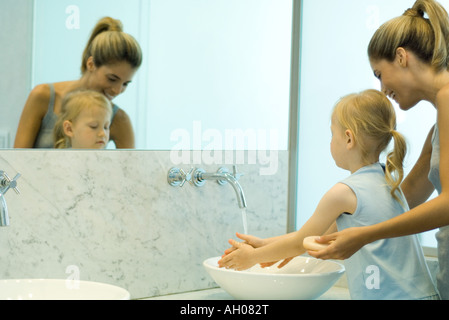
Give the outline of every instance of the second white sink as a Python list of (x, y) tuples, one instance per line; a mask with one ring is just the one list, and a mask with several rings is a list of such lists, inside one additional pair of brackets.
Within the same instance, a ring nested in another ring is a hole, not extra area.
[(0, 300), (130, 300), (130, 295), (128, 291), (119, 287), (102, 283), (86, 281), (72, 281), (61, 279), (8, 279), (6, 280), (0, 280)]

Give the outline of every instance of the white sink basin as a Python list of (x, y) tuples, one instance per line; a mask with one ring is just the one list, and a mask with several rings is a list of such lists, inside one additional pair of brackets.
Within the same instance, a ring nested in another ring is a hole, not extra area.
[(61, 279), (9, 279), (7, 280), (0, 280), (0, 300), (130, 300), (130, 295), (128, 291), (116, 286), (96, 282), (84, 281), (72, 281)]
[(344, 272), (344, 266), (336, 262), (316, 259), (311, 257), (299, 256), (291, 260), (287, 265), (282, 268), (277, 268), (277, 264), (270, 267), (262, 268), (258, 265), (244, 271), (238, 271), (230, 269), (219, 268), (217, 262), (221, 257), (210, 258), (204, 261), (203, 265), (209, 274), (219, 286), (236, 299), (255, 300), (259, 299), (272, 300), (278, 299), (282, 300), (297, 299), (315, 299), (327, 291), (341, 276)]

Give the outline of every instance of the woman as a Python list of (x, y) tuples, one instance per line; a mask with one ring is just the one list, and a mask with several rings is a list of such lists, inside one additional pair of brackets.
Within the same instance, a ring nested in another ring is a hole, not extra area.
[[(346, 259), (363, 246), (376, 240), (414, 234), (441, 227), (437, 235), (440, 270), (437, 276), (437, 286), (442, 299), (449, 299), (449, 148), (449, 73), (448, 69), (449, 35), (449, 17), (444, 8), (434, 0), (418, 0), (411, 9), (406, 10), (404, 14), (385, 23), (376, 31), (368, 47), (368, 53), (371, 65), (375, 75), (381, 82), (383, 92), (396, 101), (402, 110), (409, 110), (421, 100), (429, 101), (437, 110), (437, 122), (429, 133), (420, 156), (412, 170), (401, 185), (411, 210), (397, 217), (372, 226), (345, 229), (340, 232), (321, 237), (318, 242), (324, 243), (331, 242), (327, 249), (309, 253), (317, 258), (328, 259)], [(438, 196), (431, 200), (426, 201), (436, 188)], [(423, 17), (425, 12), (429, 18)]]
[[(14, 148), (53, 148), (53, 128), (58, 115), (61, 111), (61, 102), (65, 95), (70, 92), (81, 89), (92, 90), (102, 93), (111, 101), (117, 96), (125, 91), (142, 61), (141, 48), (135, 39), (130, 35), (123, 32), (121, 21), (106, 17), (99, 21), (93, 30), (89, 40), (83, 53), (81, 69), (82, 74), (81, 79), (50, 84), (41, 84), (36, 86), (29, 95), (21, 116), (14, 144)], [(129, 118), (125, 111), (114, 105), (110, 133), (110, 140), (114, 141), (116, 148), (135, 148), (133, 129)]]

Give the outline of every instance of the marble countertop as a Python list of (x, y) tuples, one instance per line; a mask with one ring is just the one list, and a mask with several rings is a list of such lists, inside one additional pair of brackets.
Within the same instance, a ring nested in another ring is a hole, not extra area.
[[(236, 300), (221, 288), (212, 288), (214, 289), (209, 289), (189, 292), (169, 295), (146, 298), (141, 300)], [(350, 300), (349, 290), (346, 287), (334, 286), (331, 288), (316, 300)]]

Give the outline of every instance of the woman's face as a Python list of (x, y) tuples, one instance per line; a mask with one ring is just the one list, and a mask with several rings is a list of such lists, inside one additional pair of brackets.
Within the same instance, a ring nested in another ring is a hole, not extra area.
[(92, 57), (90, 57), (87, 62), (88, 84), (89, 89), (94, 90), (103, 94), (111, 101), (117, 96), (124, 92), (131, 81), (136, 71), (128, 62), (124, 61), (100, 66), (101, 67), (96, 67), (93, 62)]
[(421, 99), (417, 95), (417, 88), (412, 84), (414, 83), (412, 75), (409, 69), (401, 64), (398, 56), (394, 61), (390, 62), (384, 59), (380, 60), (370, 60), (371, 67), (374, 73), (375, 77), (379, 79), (381, 83), (381, 91), (385, 93), (390, 98), (397, 102), (402, 110), (407, 110), (417, 104)]

